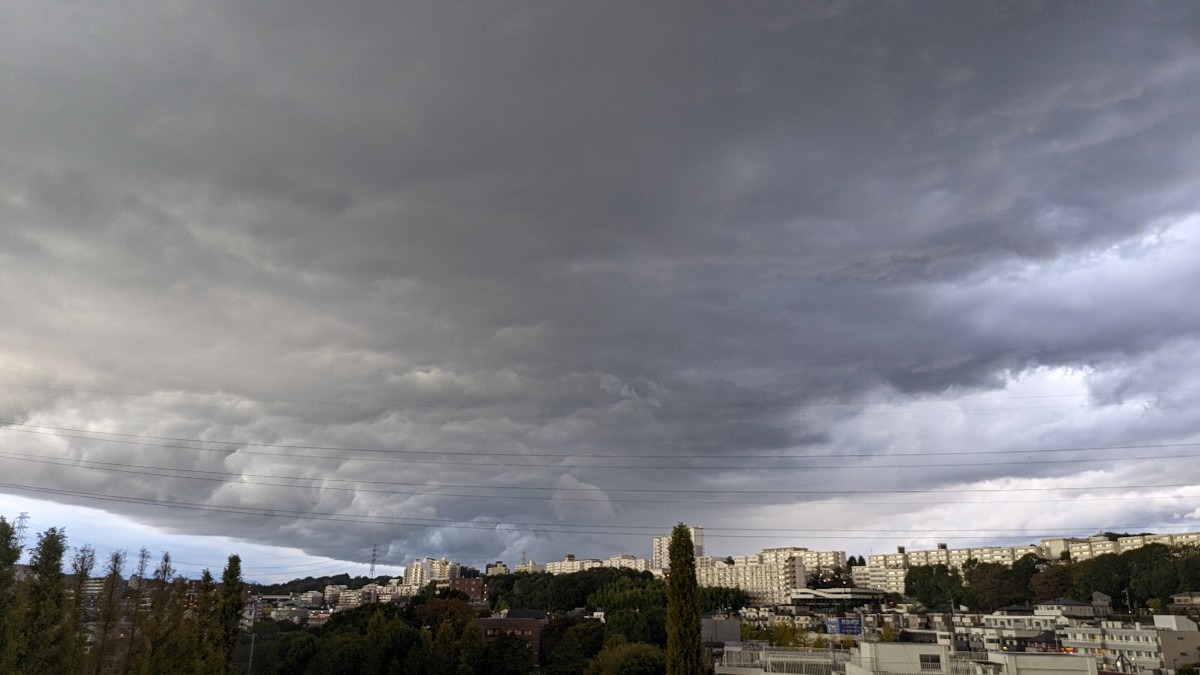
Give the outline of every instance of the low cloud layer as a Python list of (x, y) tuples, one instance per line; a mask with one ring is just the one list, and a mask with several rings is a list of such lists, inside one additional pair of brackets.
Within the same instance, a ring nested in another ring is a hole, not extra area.
[(1, 493), (106, 509), (167, 534), (222, 535), (361, 563), (375, 543), (388, 563), (441, 554), (469, 562), (649, 553), (650, 539), (680, 520), (707, 527), (709, 549), (727, 555), (785, 543), (865, 553), (898, 545), (1016, 541), (1102, 529), (1197, 530), (1200, 311), (1190, 298), (1199, 286), (1200, 12), (1190, 5), (894, 4), (530, 4), (360, 3), (347, 7), (205, 2), (146, 9), (105, 2), (67, 9), (0, 1), (0, 431)]

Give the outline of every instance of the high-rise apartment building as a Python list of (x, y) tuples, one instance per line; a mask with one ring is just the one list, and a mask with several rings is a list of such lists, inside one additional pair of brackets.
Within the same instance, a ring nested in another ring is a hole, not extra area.
[[(669, 567), (669, 552), (671, 535), (654, 537), (651, 564), (652, 569), (665, 569)], [(704, 556), (704, 533), (702, 527), (689, 527), (688, 529), (691, 535), (697, 559)]]

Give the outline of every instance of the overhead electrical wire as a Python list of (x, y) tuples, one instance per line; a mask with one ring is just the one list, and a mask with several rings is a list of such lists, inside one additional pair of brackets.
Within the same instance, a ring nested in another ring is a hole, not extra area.
[[(0, 385), (27, 389), (136, 398), (164, 395), (179, 398), (273, 405), (303, 405), (331, 407), (357, 407), (369, 409), (437, 409), (456, 410), (485, 407), (504, 407), (521, 409), (549, 407), (546, 404), (522, 404), (491, 402), (472, 404), (419, 403), (398, 400), (365, 402), (289, 399), (262, 399), (240, 396), (167, 392), (138, 392), (49, 386), (3, 381)], [(789, 409), (839, 407), (869, 407), (898, 405), (896, 401), (849, 401), (777, 402), (763, 401), (740, 403), (666, 403), (644, 399), (621, 398), (602, 401), (610, 405), (626, 405), (640, 403), (639, 408), (660, 409), (699, 409), (744, 408)], [(1140, 395), (1200, 392), (1198, 388), (1126, 390), (1116, 392), (1061, 394), (1036, 394), (957, 398), (928, 398), (906, 401), (902, 404), (953, 403), (981, 403), (1017, 400), (1039, 400), (1087, 397), (1091, 399), (1105, 395), (1127, 397)], [(1084, 403), (1058, 407), (1087, 407), (1111, 405), (1102, 401), (1089, 401)], [(961, 409), (941, 412), (963, 412)]]
[[(356, 523), (370, 525), (397, 525), (422, 528), (441, 528), (517, 532), (644, 536), (650, 533), (661, 533), (672, 529), (670, 525), (532, 523), (511, 521), (465, 521), (450, 519), (401, 517), (220, 505), (143, 498), (120, 495), (102, 495), (94, 493), (0, 482), (0, 487), (69, 496), (93, 500), (140, 504), (195, 511), (230, 513), (245, 515)], [(1102, 528), (1081, 527), (1069, 528), (1072, 532), (1032, 531), (1028, 528), (1012, 529), (997, 528), (956, 530), (940, 529), (924, 531), (907, 531), (894, 528), (860, 529), (839, 527), (835, 529), (716, 527), (705, 527), (705, 536), (719, 538), (762, 538), (766, 536), (782, 537), (787, 533), (803, 533), (809, 536), (822, 532), (829, 533), (817, 535), (823, 539), (877, 539), (879, 534), (939, 536), (943, 533), (954, 532), (959, 539), (994, 539), (997, 535), (1010, 538), (1027, 537), (1049, 538), (1054, 537), (1078, 536), (1077, 531), (1109, 528), (1126, 529), (1142, 529), (1144, 525), (1107, 525)], [(973, 532), (990, 534), (960, 534)], [(874, 533), (871, 537), (860, 533)]]
[[(0, 452), (0, 456), (19, 461), (127, 474), (233, 484), (363, 493), (534, 501), (571, 501), (628, 503), (766, 505), (782, 503), (757, 501), (700, 499), (674, 499), (608, 498), (607, 493), (744, 494), (793, 496), (839, 493), (835, 491), (792, 490), (756, 490), (616, 488), (608, 489), (597, 487), (500, 486), (476, 484), (437, 484), (237, 473), (180, 468), (40, 457)], [(910, 490), (886, 490), (873, 492), (917, 494), (954, 492), (1006, 492), (1026, 490), (1054, 491), (1063, 490), (1158, 489), (1165, 487), (1189, 487), (1189, 483), (1178, 485), (1021, 488)], [(604, 492), (605, 496), (590, 498), (565, 496), (558, 494), (540, 496), (472, 494), (444, 492), (441, 488), (499, 491), (506, 490)], [(414, 487), (439, 488), (432, 490), (404, 489), (388, 489), (365, 486)], [(271, 480), (308, 481), (310, 485), (276, 482)], [(863, 494), (869, 490), (840, 491), (844, 494)], [(327, 485), (331, 482), (351, 485)]]
[[(0, 430), (130, 445), (211, 452), (250, 454), (311, 459), (382, 461), (375, 458), (256, 452), (243, 448), (252, 447), (392, 455), (536, 458), (580, 459), (663, 459), (746, 460), (751, 459), (836, 460), (851, 458), (934, 457), (1054, 454), (1059, 453), (1088, 453), (1109, 451), (1163, 449), (1200, 446), (1200, 441), (1191, 442), (1050, 448), (1034, 450), (1024, 449), (976, 451), (869, 453), (840, 453), (836, 455), (764, 454), (738, 454), (716, 455), (656, 453), (610, 453), (595, 455), (576, 453), (519, 453), (487, 451), (456, 452), (452, 451), (364, 448), (201, 439), (134, 434), (32, 424), (0, 420)], [(1114, 458), (1084, 458), (1065, 460), (1028, 460), (1022, 463), (1048, 463), (1092, 461), (1110, 461)], [(459, 465), (503, 466), (499, 463), (461, 462), (422, 459), (424, 463)], [(221, 450), (174, 443), (233, 446), (232, 450)], [(654, 467), (616, 467), (588, 465), (579, 468), (658, 468)], [(985, 463), (942, 464), (942, 466), (977, 466)], [(845, 468), (840, 465), (784, 468)], [(696, 467), (700, 469), (719, 469), (728, 467)], [(169, 441), (173, 443), (153, 443), (147, 441)], [(893, 468), (885, 465), (875, 465), (881, 468)], [(515, 465), (525, 469), (530, 465)], [(677, 464), (665, 468), (677, 469)], [(1188, 455), (1164, 457), (1192, 457)]]

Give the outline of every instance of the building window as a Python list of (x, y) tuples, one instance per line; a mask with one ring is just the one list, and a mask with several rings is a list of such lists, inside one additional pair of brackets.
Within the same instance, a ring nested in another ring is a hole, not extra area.
[(934, 654), (919, 654), (920, 666), (920, 670), (923, 672), (927, 672), (931, 671), (940, 672), (941, 668), (940, 655)]

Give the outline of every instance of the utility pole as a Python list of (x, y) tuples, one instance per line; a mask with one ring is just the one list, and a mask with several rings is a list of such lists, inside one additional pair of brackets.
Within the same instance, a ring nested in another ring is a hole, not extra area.
[(373, 544), (371, 550), (370, 567), (369, 576), (373, 581), (375, 577), (376, 566), (377, 560), (377, 544)]
[(251, 641), (248, 664), (247, 674), (250, 675), (253, 673), (253, 660), (256, 637), (256, 633), (254, 628), (258, 605), (256, 601), (252, 606), (251, 613), (250, 629), (251, 633)]

